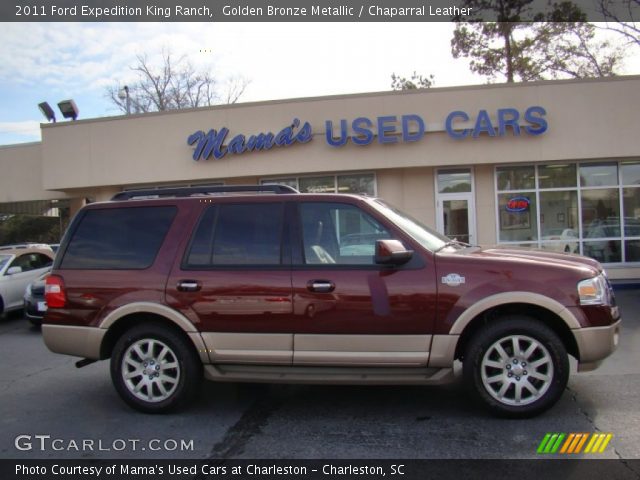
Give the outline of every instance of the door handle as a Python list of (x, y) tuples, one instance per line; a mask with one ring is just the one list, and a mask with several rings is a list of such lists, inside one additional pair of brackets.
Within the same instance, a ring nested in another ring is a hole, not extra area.
[(326, 280), (311, 280), (307, 282), (307, 289), (310, 291), (320, 293), (327, 293), (331, 292), (335, 289), (335, 285), (332, 281)]
[(184, 292), (194, 292), (199, 291), (202, 287), (200, 283), (196, 280), (180, 280), (177, 285), (177, 290)]

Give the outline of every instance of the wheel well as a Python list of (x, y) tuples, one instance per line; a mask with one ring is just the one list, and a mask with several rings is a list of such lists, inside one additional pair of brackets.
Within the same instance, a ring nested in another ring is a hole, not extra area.
[(193, 345), (191, 340), (184, 330), (167, 318), (157, 314), (149, 313), (135, 313), (126, 315), (116, 321), (108, 330), (102, 342), (100, 350), (100, 359), (106, 359), (110, 357), (114, 347), (119, 338), (128, 330), (138, 325), (145, 323), (152, 323), (158, 325), (162, 325), (181, 335), (188, 340), (188, 344)]
[(568, 353), (579, 360), (579, 350), (574, 337), (570, 329), (560, 317), (551, 311), (536, 305), (516, 303), (493, 307), (477, 315), (464, 329), (456, 346), (455, 359), (462, 360), (468, 343), (473, 336), (485, 325), (503, 316), (516, 314), (531, 317), (541, 321), (555, 332), (563, 343)]

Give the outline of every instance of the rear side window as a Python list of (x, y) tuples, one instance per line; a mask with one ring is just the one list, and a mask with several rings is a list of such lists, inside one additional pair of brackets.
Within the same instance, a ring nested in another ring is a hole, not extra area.
[(184, 266), (188, 268), (203, 268), (219, 266), (254, 265), (281, 265), (281, 244), (283, 224), (283, 204), (261, 203), (259, 204), (224, 204), (210, 207), (205, 213), (195, 233)]
[(61, 269), (145, 269), (152, 265), (177, 211), (176, 207), (139, 207), (112, 209), (88, 210), (82, 218), (70, 241), (61, 264)]

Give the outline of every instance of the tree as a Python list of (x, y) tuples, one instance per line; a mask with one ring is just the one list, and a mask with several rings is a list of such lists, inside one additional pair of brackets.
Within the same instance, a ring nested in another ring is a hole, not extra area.
[(162, 52), (162, 66), (155, 66), (151, 63), (146, 55), (137, 55), (137, 65), (130, 68), (137, 73), (138, 78), (136, 82), (127, 86), (129, 96), (121, 94), (123, 87), (119, 84), (107, 88), (107, 97), (123, 112), (139, 113), (208, 106), (220, 103), (235, 103), (241, 96), (248, 85), (249, 81), (240, 76), (232, 77), (227, 81), (225, 93), (220, 94), (218, 81), (211, 73), (205, 70), (199, 72), (183, 55), (176, 60), (170, 52)]
[[(622, 52), (606, 42), (598, 42), (595, 38), (595, 27), (587, 22), (584, 13), (571, 2), (555, 3), (547, 13), (534, 12), (531, 7), (532, 0), (465, 0), (464, 5), (473, 8), (472, 22), (457, 22), (451, 44), (454, 58), (467, 57), (471, 59), (470, 66), (472, 71), (493, 79), (502, 75), (507, 82), (539, 80), (549, 78), (577, 78), (611, 76), (622, 61)], [(498, 22), (482, 22), (484, 16), (490, 16)]]
[(640, 13), (640, 0), (598, 0), (597, 9), (607, 22), (607, 29), (618, 33), (625, 37), (629, 44), (634, 44), (640, 48), (640, 24), (634, 21)]
[(13, 215), (1, 221), (0, 222), (0, 245), (9, 244), (14, 244), (27, 242), (46, 243), (56, 243), (60, 242), (61, 232), (60, 217), (55, 217), (20, 215)]
[(434, 75), (430, 75), (427, 77), (418, 74), (414, 71), (412, 75), (410, 80), (405, 77), (401, 77), (393, 72), (391, 76), (392, 81), (391, 86), (393, 90), (411, 90), (423, 88), (429, 88), (433, 86), (434, 82)]

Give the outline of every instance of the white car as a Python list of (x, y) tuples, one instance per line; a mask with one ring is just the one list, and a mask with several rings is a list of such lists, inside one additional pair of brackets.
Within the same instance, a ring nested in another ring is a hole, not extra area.
[(26, 287), (50, 268), (53, 262), (54, 256), (53, 250), (45, 245), (34, 245), (26, 244), (0, 247), (0, 315), (10, 311), (23, 308), (23, 298)]
[(568, 253), (578, 253), (579, 249), (578, 240), (578, 236), (575, 230), (570, 228), (560, 228), (556, 229), (551, 229), (546, 231), (541, 240), (548, 243), (543, 244), (543, 248)]

